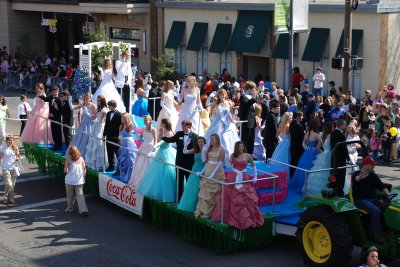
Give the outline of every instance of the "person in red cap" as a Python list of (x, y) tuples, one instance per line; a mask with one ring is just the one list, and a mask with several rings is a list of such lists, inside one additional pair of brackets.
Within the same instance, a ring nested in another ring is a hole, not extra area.
[[(382, 231), (381, 222), (381, 212), (386, 208), (392, 197), (388, 190), (375, 172), (374, 173), (375, 162), (369, 155), (362, 160), (362, 166), (360, 170), (353, 173), (352, 176), (352, 191), (355, 205), (360, 208), (368, 212), (371, 216), (371, 227), (370, 231), (374, 241), (380, 243), (382, 242), (382, 238), (380, 235)], [(376, 194), (376, 190), (380, 190), (386, 195), (387, 201), (378, 198)]]

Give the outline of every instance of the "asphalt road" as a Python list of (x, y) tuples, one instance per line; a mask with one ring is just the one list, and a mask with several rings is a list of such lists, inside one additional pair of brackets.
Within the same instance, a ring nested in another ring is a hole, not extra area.
[[(0, 204), (0, 267), (17, 266), (174, 266), (247, 266), (251, 267), (262, 266), (304, 266), (302, 260), (297, 251), (294, 237), (277, 236), (267, 248), (254, 251), (225, 256), (216, 255), (211, 250), (186, 243), (172, 234), (156, 230), (153, 226), (132, 215), (122, 213), (112, 205), (103, 200), (87, 196), (87, 203), (90, 214), (88, 218), (82, 218), (77, 213), (69, 214), (64, 212), (66, 205), (64, 184), (62, 178), (50, 178), (39, 173), (36, 165), (23, 161), (26, 171), (19, 177), (16, 187), (16, 205), (8, 205)], [(396, 187), (400, 186), (399, 175), (400, 163), (395, 163), (394, 167), (377, 167), (377, 172), (385, 176), (385, 181), (394, 183)], [(16, 108), (19, 101), (19, 92), (1, 90), (6, 97), (12, 118), (16, 118)], [(7, 125), (7, 133), (19, 134), (20, 122), (10, 121)], [(359, 251), (355, 250), (353, 258), (359, 258)], [(3, 184), (0, 182), (0, 195), (3, 195)]]

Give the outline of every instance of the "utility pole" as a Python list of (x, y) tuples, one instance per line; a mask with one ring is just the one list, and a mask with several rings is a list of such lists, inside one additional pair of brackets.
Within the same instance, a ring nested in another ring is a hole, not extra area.
[[(349, 77), (351, 68), (352, 42), (352, 10), (351, 1), (353, 0), (345, 0), (345, 11), (344, 30), (343, 41), (344, 39), (343, 48), (344, 66), (342, 72), (342, 84), (343, 88), (345, 91), (350, 90), (349, 85)], [(353, 90), (353, 88), (350, 89)]]
[[(295, 0), (290, 0), (289, 11), (289, 30), (288, 28), (289, 35), (289, 55), (288, 62), (289, 60), (288, 75), (288, 88), (293, 85), (293, 81), (292, 77), (293, 71), (293, 54), (294, 40), (293, 21), (293, 1)], [(300, 93), (300, 88), (298, 88), (298, 89)]]

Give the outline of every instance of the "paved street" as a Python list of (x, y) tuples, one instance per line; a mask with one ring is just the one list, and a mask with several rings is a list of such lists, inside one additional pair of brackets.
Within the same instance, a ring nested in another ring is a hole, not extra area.
[[(170, 233), (158, 231), (150, 224), (141, 220), (137, 217), (120, 211), (110, 204), (100, 199), (87, 197), (87, 203), (90, 213), (88, 218), (79, 217), (77, 213), (69, 214), (64, 212), (66, 204), (63, 178), (50, 178), (39, 173), (36, 165), (28, 164), (24, 159), (25, 171), (19, 178), (16, 188), (16, 197), (17, 205), (0, 205), (0, 266), (4, 267), (13, 266), (252, 266), (303, 266), (302, 260), (296, 250), (295, 239), (291, 237), (277, 237), (267, 248), (255, 251), (226, 256), (215, 255), (212, 251), (188, 244)], [(393, 167), (377, 167), (376, 172), (383, 176), (384, 181), (389, 182), (400, 188), (400, 163), (396, 162)], [(19, 92), (11, 91), (5, 91), (5, 95), (12, 117), (16, 118), (16, 107), (19, 100)], [(7, 125), (7, 133), (18, 134), (20, 123), (11, 120)], [(0, 194), (3, 194), (3, 183), (0, 183)], [(356, 250), (353, 258), (358, 258)]]

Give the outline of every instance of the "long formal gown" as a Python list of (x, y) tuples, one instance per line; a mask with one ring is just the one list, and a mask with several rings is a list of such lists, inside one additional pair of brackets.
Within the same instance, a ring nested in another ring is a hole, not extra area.
[[(218, 183), (207, 178), (202, 178), (200, 182), (200, 188), (198, 196), (199, 199), (196, 208), (195, 212), (195, 216), (199, 216), (207, 218), (212, 216), (218, 202), (219, 197), (221, 190), (221, 185)], [(220, 155), (219, 151), (216, 152), (210, 151), (207, 156), (208, 160), (204, 174), (205, 177), (209, 177), (212, 173), (216, 167), (219, 160)], [(225, 179), (224, 172), (223, 168), (221, 166), (215, 173), (213, 180), (221, 181)]]
[(120, 144), (121, 146), (119, 150), (118, 162), (120, 173), (119, 180), (127, 184), (131, 177), (132, 173), (135, 163), (137, 154), (133, 151), (138, 151), (135, 141), (133, 137), (133, 132), (129, 132), (124, 129), (120, 133)]
[(189, 177), (185, 186), (184, 191), (178, 206), (178, 209), (190, 212), (194, 212), (195, 211), (198, 200), (198, 196), (201, 177), (194, 174), (195, 173), (200, 172), (204, 168), (205, 164), (206, 163), (202, 161), (201, 153), (198, 153), (194, 155), (194, 163), (192, 169), (193, 173), (191, 173)]
[(163, 119), (169, 119), (171, 122), (172, 127), (172, 131), (175, 132), (176, 125), (178, 121), (179, 117), (178, 113), (175, 108), (174, 103), (174, 95), (172, 91), (167, 92), (169, 93), (164, 94), (164, 99), (165, 107), (167, 108), (162, 108), (162, 109), (159, 114), (157, 120), (157, 132), (159, 132), (160, 127), (162, 118)]
[(86, 148), (89, 141), (89, 135), (90, 135), (92, 131), (91, 130), (94, 123), (94, 121), (92, 118), (93, 114), (93, 110), (91, 107), (87, 108), (88, 107), (84, 106), (82, 108), (82, 119), (80, 124), (70, 144), (71, 146), (74, 145), (77, 147), (81, 154), (81, 155), (85, 155), (86, 153)]
[(180, 113), (178, 121), (176, 125), (176, 132), (182, 130), (182, 128), (181, 124), (183, 120), (190, 120), (192, 123), (191, 131), (199, 135), (200, 136), (204, 136), (204, 131), (200, 116), (200, 111), (198, 111), (198, 95), (196, 92), (192, 93), (188, 93), (186, 91), (183, 95), (183, 99), (184, 101), (182, 109)]
[(254, 148), (252, 156), (257, 160), (263, 162), (265, 162), (266, 158), (266, 151), (264, 146), (262, 142), (263, 138), (261, 133), (265, 126), (264, 126), (260, 128), (256, 127), (255, 130)]
[[(224, 190), (224, 205), (223, 209), (224, 213), (224, 222), (236, 228), (243, 230), (262, 226), (264, 222), (264, 218), (262, 213), (260, 213), (258, 206), (258, 199), (256, 191), (252, 183), (243, 183), (234, 185), (226, 186)], [(233, 170), (226, 176), (225, 182), (230, 183), (238, 181), (248, 181), (249, 177), (246, 172), (247, 160), (240, 161), (235, 158), (233, 160)], [(212, 221), (221, 222), (222, 205), (221, 196), (217, 206), (212, 217)]]
[(88, 142), (86, 149), (85, 159), (86, 165), (94, 170), (102, 170), (108, 166), (107, 151), (106, 153), (105, 144), (103, 140), (102, 140), (104, 129), (105, 122), (101, 122), (101, 118), (103, 114), (106, 115), (108, 110), (105, 106), (100, 112), (98, 112), (96, 120), (92, 126), (91, 135)]
[(132, 108), (132, 114), (136, 116), (142, 117), (146, 115), (149, 115), (149, 112), (147, 111), (148, 107), (148, 99), (144, 98), (139, 94), (137, 94), (137, 99), (133, 105)]
[[(176, 171), (175, 167), (171, 165), (165, 164), (156, 160), (152, 160), (149, 166), (145, 175), (140, 183), (137, 191), (144, 196), (148, 197), (165, 202), (175, 202), (176, 198)], [(176, 153), (176, 149), (172, 147), (172, 144), (166, 143), (162, 143), (159, 149), (155, 154), (154, 158), (170, 164), (175, 164)]]
[(143, 130), (143, 135), (144, 139), (139, 149), (139, 153), (136, 158), (136, 162), (133, 169), (132, 174), (128, 183), (131, 186), (135, 186), (135, 188), (138, 188), (138, 186), (141, 182), (147, 171), (151, 161), (151, 158), (145, 156), (145, 155), (149, 155), (153, 150), (154, 143), (153, 140), (154, 139), (152, 133), (144, 129)]
[[(328, 179), (330, 175), (330, 171), (323, 171), (321, 172), (310, 173), (308, 177), (307, 188), (307, 194), (320, 194), (321, 190), (325, 188), (327, 183), (328, 183)], [(317, 155), (313, 163), (314, 164), (311, 170), (316, 170), (327, 169), (331, 168), (331, 149), (330, 134), (325, 140), (323, 147), (323, 152)], [(303, 190), (303, 194), (306, 193), (304, 185)]]
[[(309, 170), (311, 169), (313, 165), (313, 161), (314, 161), (319, 152), (318, 153), (317, 147), (318, 141), (310, 141), (312, 142), (308, 142), (308, 146), (306, 150), (305, 150), (300, 158), (298, 163), (298, 167), (304, 169)], [(302, 189), (304, 185), (305, 181), (305, 175), (306, 175), (304, 171), (297, 169), (296, 169), (290, 181), (289, 188), (293, 191), (299, 194), (302, 193)]]
[(111, 69), (101, 70), (102, 76), (102, 81), (92, 98), (94, 100), (92, 101), (97, 101), (97, 97), (101, 95), (105, 97), (107, 103), (111, 100), (115, 100), (117, 103), (117, 110), (123, 113), (127, 111), (127, 109), (124, 104), (119, 93), (118, 92), (112, 80), (112, 71)]
[(48, 117), (49, 112), (49, 108), (48, 103), (36, 96), (34, 100), (35, 104), (32, 110), (23, 132), (20, 138), (22, 142), (34, 144), (46, 144), (46, 140), (48, 140), (48, 143), (53, 143), (52, 134), (50, 124), (50, 122), (43, 118), (35, 115), (39, 115), (44, 117)]
[(206, 133), (204, 137), (209, 144), (210, 142), (210, 138), (213, 133), (219, 135), (221, 141), (221, 145), (225, 150), (226, 154), (225, 161), (228, 162), (230, 156), (234, 151), (234, 146), (237, 141), (240, 141), (235, 124), (231, 121), (230, 116), (230, 107), (216, 106), (216, 113), (213, 117), (211, 124)]
[[(271, 158), (272, 159), (283, 163), (290, 164), (290, 136), (287, 134), (280, 134), (281, 140), (275, 150)], [(275, 162), (272, 162), (272, 164), (277, 166), (282, 169), (289, 171), (289, 167)]]

